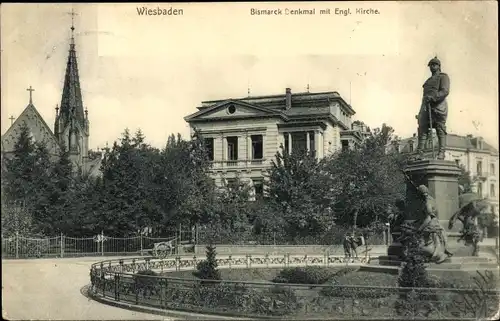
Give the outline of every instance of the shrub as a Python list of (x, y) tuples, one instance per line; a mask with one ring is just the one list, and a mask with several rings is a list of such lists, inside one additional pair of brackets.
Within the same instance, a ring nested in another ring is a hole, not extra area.
[(329, 297), (362, 298), (382, 298), (394, 293), (390, 288), (369, 288), (355, 287), (356, 285), (367, 286), (365, 285), (378, 286), (384, 286), (389, 287), (394, 285), (390, 282), (394, 280), (392, 275), (380, 273), (375, 280), (373, 277), (373, 273), (369, 272), (357, 272), (358, 268), (349, 267), (339, 270), (329, 282), (331, 286), (322, 288), (320, 291), (320, 295)]
[(156, 290), (159, 286), (160, 279), (153, 277), (160, 275), (152, 270), (144, 270), (138, 272), (134, 275), (134, 279), (136, 287), (136, 291), (143, 294), (143, 296), (151, 295), (156, 292)]
[(218, 265), (216, 259), (216, 251), (215, 246), (211, 245), (207, 245), (206, 250), (206, 260), (201, 261), (197, 265), (197, 271), (192, 274), (201, 279), (210, 280), (221, 280), (220, 271), (217, 269)]
[(419, 317), (422, 318), (428, 318), (433, 311), (435, 311), (435, 308), (431, 302), (421, 300), (421, 294), (417, 293), (415, 290), (411, 290), (410, 292), (400, 295), (400, 297), (395, 303), (395, 309), (399, 316), (407, 318)]
[(498, 281), (498, 277), (492, 272), (487, 270), (482, 273), (476, 270), (477, 275), (473, 278), (475, 285), (470, 293), (458, 293), (452, 302), (452, 307), (454, 308), (455, 316), (460, 317), (468, 316), (469, 317), (474, 317), (480, 319), (489, 319), (497, 313), (498, 313), (498, 303), (500, 300), (500, 296), (497, 289)]
[(407, 239), (406, 251), (404, 261), (404, 265), (399, 274), (398, 281), (400, 287), (427, 287), (429, 278), (426, 270), (424, 265), (425, 259), (422, 255), (420, 251), (419, 244), (416, 236), (412, 236)]
[(275, 287), (269, 288), (260, 293), (253, 298), (251, 306), (251, 311), (258, 314), (280, 316), (291, 314), (301, 308), (302, 305), (299, 301), (294, 291), (288, 288), (284, 288), (276, 285)]
[(286, 268), (281, 271), (278, 276), (276, 276), (271, 282), (278, 283), (283, 283), (306, 284), (321, 284), (325, 283), (332, 278), (335, 274), (333, 271), (327, 268), (315, 266), (308, 266), (306, 267), (300, 267)]
[[(407, 238), (406, 251), (403, 266), (398, 277), (398, 283), (400, 287), (413, 288), (438, 287), (440, 282), (437, 278), (431, 278), (425, 268), (425, 258), (421, 253), (418, 241), (418, 235), (412, 235)], [(395, 309), (399, 316), (404, 317), (427, 317), (437, 308), (429, 301), (439, 302), (439, 298), (433, 293), (419, 293), (414, 290), (406, 293), (401, 293), (398, 299), (395, 303)]]

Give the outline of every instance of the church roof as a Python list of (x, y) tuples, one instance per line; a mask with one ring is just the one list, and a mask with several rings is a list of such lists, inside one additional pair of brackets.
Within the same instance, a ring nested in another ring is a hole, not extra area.
[[(74, 112), (74, 116), (81, 124), (84, 128), (85, 118), (78, 70), (76, 50), (75, 47), (74, 38), (72, 35), (71, 39), (64, 81), (64, 85), (60, 107), (60, 114), (64, 121), (68, 120), (72, 112)], [(72, 32), (74, 31), (73, 25), (71, 28)]]
[(49, 149), (53, 154), (58, 152), (60, 147), (52, 131), (38, 111), (30, 99), (29, 103), (17, 119), (13, 123), (2, 137), (2, 151), (12, 151), (18, 136), (17, 132), (21, 127), (23, 123), (27, 123), (29, 126), (36, 140), (45, 140)]

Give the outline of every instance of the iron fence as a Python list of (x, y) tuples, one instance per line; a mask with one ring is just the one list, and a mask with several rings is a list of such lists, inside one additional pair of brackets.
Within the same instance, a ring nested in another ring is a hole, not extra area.
[[(216, 281), (167, 277), (168, 273), (157, 275), (138, 274), (148, 270), (177, 271), (181, 269), (194, 269), (196, 258), (187, 258), (173, 257), (163, 260), (145, 258), (110, 260), (94, 264), (91, 269), (91, 295), (106, 300), (149, 306), (162, 309), (185, 310), (202, 313), (210, 313), (249, 317), (263, 317), (271, 319), (421, 319), (431, 320), (436, 319), (451, 320), (482, 319), (493, 316), (497, 312), (500, 295), (499, 290), (482, 291), (470, 288), (465, 289), (439, 288), (410, 288), (369, 286), (280, 284), (265, 282), (227, 281)], [(237, 265), (249, 266), (250, 260), (258, 265), (265, 257), (247, 255), (245, 259), (230, 256), (218, 259), (219, 266), (225, 268)], [(266, 256), (267, 259), (275, 260), (275, 266), (289, 267), (290, 260)], [(329, 257), (317, 264), (327, 264), (332, 261), (344, 263), (345, 259)]]
[(100, 256), (131, 255), (138, 255), (151, 254), (155, 243), (166, 242), (174, 240), (180, 241), (178, 234), (171, 237), (150, 237), (146, 236), (126, 237), (121, 238), (117, 237), (109, 237), (102, 234), (92, 237), (73, 237), (62, 235), (57, 237), (37, 238), (24, 237), (17, 234), (8, 238), (2, 237), (2, 258), (48, 258), (52, 257), (56, 258), (71, 257)]
[[(297, 238), (291, 239), (286, 237), (281, 233), (272, 231), (256, 234), (251, 231), (240, 232), (229, 229), (222, 229), (198, 227), (189, 229), (177, 229), (168, 233), (170, 237), (153, 237), (142, 235), (127, 237), (115, 237), (107, 236), (103, 233), (90, 237), (76, 237), (63, 235), (43, 238), (28, 237), (17, 234), (11, 237), (6, 238), (2, 236), (2, 258), (29, 258), (52, 257), (101, 256), (126, 255), (133, 255), (151, 253), (155, 243), (167, 242), (173, 239), (180, 245), (192, 244), (237, 245), (334, 245), (342, 244), (345, 231), (339, 230), (327, 235), (320, 237)], [(371, 237), (366, 242), (371, 245), (385, 245), (389, 241), (385, 233)]]

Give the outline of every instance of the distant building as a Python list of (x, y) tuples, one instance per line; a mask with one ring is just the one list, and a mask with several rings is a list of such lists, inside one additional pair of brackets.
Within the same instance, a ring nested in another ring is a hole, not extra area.
[(262, 193), (265, 182), (265, 174), (281, 145), (287, 153), (296, 150), (307, 151), (320, 158), (344, 148), (352, 148), (363, 140), (364, 134), (360, 132), (361, 128), (353, 127), (351, 118), (355, 113), (352, 107), (336, 92), (304, 93), (293, 94), (288, 87), (283, 95), (251, 96), (245, 98), (204, 101), (196, 113), (185, 117), (193, 133), (195, 128), (202, 133), (209, 150), (209, 156), (213, 163), (212, 174), (216, 184), (220, 186), (238, 177), (252, 184), (257, 194)]
[[(472, 135), (462, 136), (453, 134), (447, 134), (447, 145), (445, 151), (445, 160), (455, 161), (459, 165), (464, 166), (466, 170), (470, 172), (471, 176), (477, 178), (477, 180), (473, 187), (474, 192), (478, 193), (480, 197), (486, 198), (492, 205), (491, 211), (498, 216), (499, 204), (499, 195), (498, 191), (499, 183), (499, 155), (498, 150), (488, 143), (481, 137), (473, 137)], [(411, 137), (398, 141), (400, 142), (392, 148), (397, 148), (400, 153), (413, 153), (416, 149), (418, 141), (416, 134)], [(426, 154), (432, 153), (430, 140), (426, 146)], [(434, 146), (437, 147), (437, 138), (434, 134)]]
[(34, 106), (32, 93), (35, 89), (29, 88), (29, 103), (20, 115), (15, 119), (11, 118), (12, 124), (1, 138), (1, 147), (2, 157), (7, 157), (11, 154), (18, 139), (22, 125), (27, 124), (34, 141), (44, 141), (53, 159), (57, 159), (61, 149), (64, 148), (70, 152), (70, 157), (75, 169), (83, 172), (92, 176), (99, 176), (102, 153), (89, 151), (90, 124), (88, 118), (88, 110), (84, 110), (77, 64), (77, 58), (73, 34), (70, 43), (60, 107), (56, 107), (56, 118), (53, 132)]

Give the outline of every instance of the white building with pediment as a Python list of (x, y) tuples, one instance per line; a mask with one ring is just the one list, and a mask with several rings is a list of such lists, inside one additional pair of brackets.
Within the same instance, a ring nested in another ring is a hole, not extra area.
[(244, 98), (203, 101), (197, 112), (185, 117), (193, 133), (195, 129), (201, 133), (205, 141), (213, 165), (211, 171), (216, 184), (220, 186), (233, 180), (237, 177), (254, 185), (256, 194), (262, 193), (267, 171), (281, 146), (289, 153), (295, 150), (307, 151), (319, 158), (342, 149), (351, 148), (363, 140), (363, 134), (360, 129), (352, 124), (352, 116), (356, 113), (337, 92), (301, 93), (292, 94), (291, 89), (287, 88), (284, 94), (264, 96), (249, 96)]

